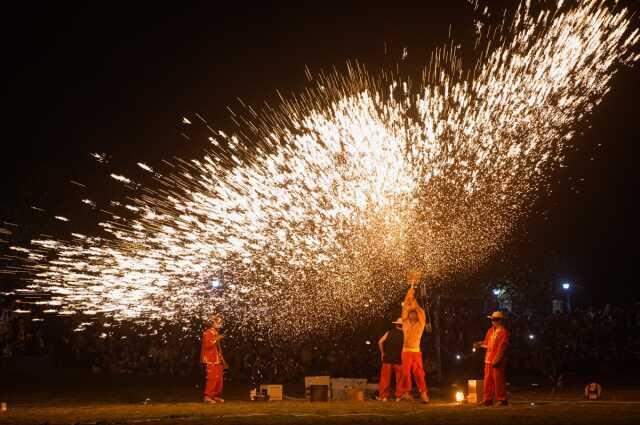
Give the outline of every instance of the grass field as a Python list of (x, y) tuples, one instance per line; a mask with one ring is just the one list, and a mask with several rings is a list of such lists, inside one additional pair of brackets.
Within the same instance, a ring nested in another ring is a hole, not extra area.
[(505, 423), (532, 424), (640, 424), (640, 402), (626, 401), (593, 402), (564, 400), (560, 401), (515, 401), (508, 407), (482, 407), (441, 402), (436, 401), (428, 405), (416, 403), (351, 402), (312, 403), (304, 401), (264, 402), (256, 403), (236, 401), (213, 405), (186, 402), (150, 404), (56, 404), (36, 403), (11, 406), (7, 412), (0, 414), (0, 424), (22, 425), (41, 424), (85, 424), (90, 425), (125, 424), (227, 424), (392, 424), (408, 423), (435, 424), (501, 424)]

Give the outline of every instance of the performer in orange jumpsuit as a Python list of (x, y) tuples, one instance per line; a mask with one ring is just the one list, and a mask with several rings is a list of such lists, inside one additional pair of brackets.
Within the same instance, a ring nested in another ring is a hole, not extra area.
[(493, 405), (494, 399), (501, 405), (508, 405), (505, 382), (505, 374), (506, 366), (505, 351), (508, 345), (509, 337), (509, 333), (504, 324), (504, 313), (497, 311), (488, 317), (492, 322), (492, 326), (486, 334), (484, 341), (475, 342), (474, 347), (479, 347), (486, 348), (485, 360), (483, 396), (485, 405)]
[(396, 397), (401, 397), (403, 393), (402, 370), (402, 354), (403, 342), (402, 319), (400, 318), (393, 322), (395, 327), (383, 335), (379, 340), (378, 344), (381, 354), (382, 365), (380, 374), (379, 391), (379, 400), (385, 402), (387, 401), (391, 393), (391, 376), (395, 373), (396, 389)]
[(222, 320), (219, 316), (215, 315), (211, 319), (211, 326), (203, 333), (200, 359), (206, 370), (206, 381), (204, 393), (204, 402), (209, 403), (222, 403), (225, 401), (221, 398), (223, 386), (223, 374), (225, 362), (219, 342), (225, 337), (218, 332), (222, 324)]
[(401, 399), (406, 400), (411, 400), (412, 380), (412, 374), (420, 393), (420, 398), (423, 403), (429, 403), (428, 391), (425, 379), (425, 374), (420, 346), (422, 335), (424, 332), (426, 324), (426, 315), (424, 309), (421, 308), (416, 299), (414, 286), (417, 281), (410, 278), (411, 287), (405, 297), (402, 310), (402, 322), (404, 338), (402, 357), (403, 374), (402, 385), (403, 394)]

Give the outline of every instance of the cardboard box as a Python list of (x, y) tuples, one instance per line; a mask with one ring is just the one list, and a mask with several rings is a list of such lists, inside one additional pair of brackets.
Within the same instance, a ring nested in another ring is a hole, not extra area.
[(467, 399), (468, 403), (473, 404), (477, 404), (483, 402), (483, 380), (468, 380), (468, 394)]
[(350, 401), (364, 401), (364, 390), (360, 388), (349, 388), (345, 390), (346, 395), (346, 399)]
[(363, 395), (367, 384), (367, 379), (351, 378), (333, 378), (330, 380), (331, 384), (330, 391), (331, 389), (331, 400), (347, 400), (347, 395), (346, 390), (351, 389), (359, 389), (363, 390)]
[(329, 389), (329, 399), (331, 399), (331, 380), (330, 376), (305, 376), (305, 397), (310, 400), (310, 385), (326, 385)]
[(283, 385), (276, 385), (270, 384), (264, 385), (260, 385), (260, 392), (266, 390), (269, 397), (269, 401), (283, 401)]

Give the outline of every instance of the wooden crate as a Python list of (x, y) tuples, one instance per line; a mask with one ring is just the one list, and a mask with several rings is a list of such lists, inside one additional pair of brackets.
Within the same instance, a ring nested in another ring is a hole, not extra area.
[(330, 376), (305, 376), (305, 394), (306, 398), (310, 399), (310, 385), (326, 385), (329, 390), (329, 399), (331, 399), (331, 380)]
[(483, 380), (468, 380), (468, 394), (467, 399), (468, 403), (473, 404), (477, 404), (483, 402)]
[(283, 401), (283, 385), (263, 384), (259, 386), (261, 392), (266, 390), (269, 397), (269, 401)]

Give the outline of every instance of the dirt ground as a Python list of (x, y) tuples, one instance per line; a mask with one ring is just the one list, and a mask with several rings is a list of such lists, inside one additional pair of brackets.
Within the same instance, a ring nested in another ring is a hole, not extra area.
[(361, 402), (345, 402), (313, 403), (306, 401), (258, 402), (238, 401), (228, 401), (224, 404), (208, 405), (193, 402), (157, 403), (60, 403), (35, 402), (10, 405), (8, 411), (0, 414), (0, 424), (20, 425), (43, 424), (83, 424), (90, 425), (127, 424), (182, 424), (186, 425), (205, 424), (379, 424), (421, 423), (426, 424), (504, 424), (508, 423), (531, 424), (640, 424), (640, 401), (605, 401), (593, 402), (567, 399), (529, 401), (519, 397), (507, 407), (483, 407), (435, 400), (430, 404), (365, 401)]
[(113, 378), (80, 374), (76, 375), (62, 375), (36, 378), (16, 375), (10, 380), (0, 374), (0, 398), (8, 403), (8, 410), (0, 413), (0, 425), (73, 424), (84, 425), (139, 424), (163, 425), (228, 424), (404, 424), (508, 424), (640, 424), (640, 388), (632, 381), (623, 385), (606, 383), (602, 401), (590, 402), (585, 400), (580, 385), (552, 396), (549, 388), (526, 386), (509, 386), (511, 404), (506, 407), (484, 407), (452, 403), (452, 388), (447, 386), (431, 387), (433, 400), (429, 405), (392, 401), (385, 403), (374, 401), (354, 402), (336, 401), (321, 403), (312, 403), (303, 399), (305, 387), (293, 384), (285, 386), (285, 393), (299, 399), (277, 402), (247, 402), (249, 387), (244, 383), (224, 383), (226, 403), (213, 405), (202, 404), (201, 377), (170, 378), (135, 376)]

